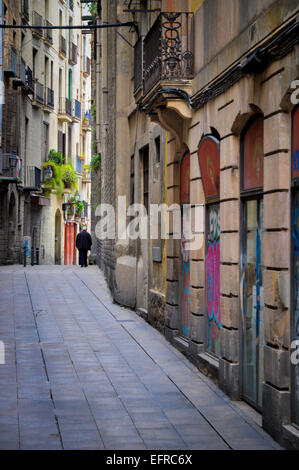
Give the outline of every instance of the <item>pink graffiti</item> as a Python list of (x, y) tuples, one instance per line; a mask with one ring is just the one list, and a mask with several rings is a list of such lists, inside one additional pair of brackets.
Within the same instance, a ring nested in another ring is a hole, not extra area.
[(208, 251), (206, 258), (206, 275), (207, 297), (207, 311), (209, 319), (210, 320), (214, 319), (219, 329), (221, 326), (220, 301), (220, 245), (219, 241), (209, 243)]

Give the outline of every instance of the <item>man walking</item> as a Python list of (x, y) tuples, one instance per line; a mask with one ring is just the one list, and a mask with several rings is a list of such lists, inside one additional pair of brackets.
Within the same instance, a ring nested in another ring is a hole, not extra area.
[(77, 234), (76, 241), (76, 247), (79, 251), (79, 263), (81, 267), (87, 267), (87, 252), (90, 250), (92, 243), (91, 235), (87, 232), (87, 228), (85, 225), (82, 230)]

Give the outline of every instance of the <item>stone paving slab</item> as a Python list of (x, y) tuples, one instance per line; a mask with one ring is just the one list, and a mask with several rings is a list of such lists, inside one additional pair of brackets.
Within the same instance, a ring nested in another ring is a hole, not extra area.
[(84, 270), (69, 266), (0, 267), (0, 338), (6, 346), (6, 364), (0, 366), (0, 449), (104, 449), (135, 450), (150, 449), (279, 449), (278, 445), (247, 415), (232, 402), (158, 332), (132, 311), (114, 304), (102, 273), (95, 265)]

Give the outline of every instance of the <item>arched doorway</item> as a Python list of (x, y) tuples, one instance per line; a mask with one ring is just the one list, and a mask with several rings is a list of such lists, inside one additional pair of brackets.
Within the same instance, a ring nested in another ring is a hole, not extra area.
[(60, 265), (61, 263), (61, 213), (59, 209), (57, 209), (55, 216), (55, 264)]
[(205, 208), (206, 226), (205, 255), (205, 281), (206, 303), (206, 323), (205, 346), (206, 352), (218, 358), (220, 357), (220, 333), (221, 325), (220, 298), (220, 193), (220, 160), (219, 139), (211, 135), (207, 135), (202, 138), (199, 147), (198, 156), (206, 202)]

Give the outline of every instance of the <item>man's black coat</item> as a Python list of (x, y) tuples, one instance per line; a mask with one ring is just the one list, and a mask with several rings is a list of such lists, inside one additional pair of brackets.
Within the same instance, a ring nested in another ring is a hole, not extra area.
[(79, 250), (83, 249), (88, 250), (90, 250), (92, 243), (91, 235), (86, 231), (84, 230), (77, 234), (76, 241), (76, 248)]

